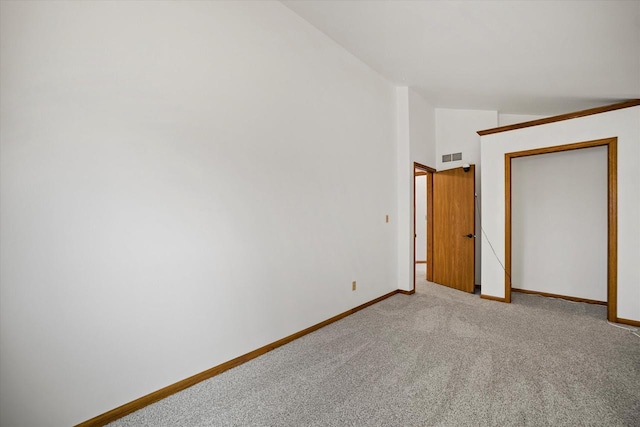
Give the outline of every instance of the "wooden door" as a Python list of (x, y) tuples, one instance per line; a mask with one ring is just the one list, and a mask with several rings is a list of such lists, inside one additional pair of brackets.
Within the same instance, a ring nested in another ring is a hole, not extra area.
[(470, 293), (474, 293), (475, 259), (475, 169), (472, 164), (465, 173), (463, 167), (434, 173), (433, 178), (433, 282)]

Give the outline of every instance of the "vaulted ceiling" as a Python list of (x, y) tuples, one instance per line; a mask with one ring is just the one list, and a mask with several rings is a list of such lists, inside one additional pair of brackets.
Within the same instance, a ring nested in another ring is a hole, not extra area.
[(486, 1), (370, 1), (366, 0), (308, 1), (282, 1), (286, 6), (323, 32), (394, 84), (413, 87), (436, 107), (498, 110), (505, 113), (538, 114), (550, 115), (588, 108), (640, 97), (640, 1)]

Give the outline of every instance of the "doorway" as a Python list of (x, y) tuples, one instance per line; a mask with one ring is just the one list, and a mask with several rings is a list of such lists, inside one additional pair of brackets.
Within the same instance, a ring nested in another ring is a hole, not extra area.
[(505, 302), (511, 302), (512, 279), (513, 275), (512, 264), (512, 215), (513, 209), (512, 204), (513, 200), (512, 191), (512, 160), (521, 157), (598, 147), (606, 147), (607, 151), (607, 271), (607, 302), (607, 319), (614, 322), (617, 320), (617, 138), (610, 138), (531, 150), (509, 153), (505, 153)]
[(433, 271), (433, 179), (434, 169), (416, 162), (414, 162), (413, 205), (413, 229), (414, 233), (413, 258), (413, 287), (412, 294), (416, 289), (416, 279), (420, 278), (421, 280), (432, 281)]

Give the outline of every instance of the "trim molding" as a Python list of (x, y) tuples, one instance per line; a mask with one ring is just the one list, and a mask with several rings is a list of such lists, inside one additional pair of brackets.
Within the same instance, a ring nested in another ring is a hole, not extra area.
[(425, 264), (428, 262), (425, 260), (418, 260), (417, 259), (416, 264)]
[(515, 158), (602, 146), (607, 147), (607, 163), (608, 167), (607, 178), (607, 265), (607, 319), (614, 322), (617, 316), (617, 226), (617, 137), (595, 140), (514, 152), (504, 153), (505, 165), (505, 297), (506, 302), (510, 302), (511, 298), (512, 248), (511, 235), (512, 231), (511, 160)]
[(640, 327), (640, 321), (627, 319), (623, 318), (617, 318), (616, 320), (616, 324), (617, 323), (625, 324), (633, 326)]
[(424, 172), (432, 172), (430, 173), (436, 172), (436, 169), (433, 168), (422, 164), (417, 162), (413, 162), (414, 166), (414, 171), (416, 167), (417, 168), (420, 169)]
[(482, 299), (501, 302), (507, 302), (505, 298), (492, 296), (491, 295), (481, 294), (480, 297)]
[(427, 248), (426, 252), (427, 260), (427, 269), (426, 280), (432, 282), (433, 280), (433, 173), (427, 174), (427, 196), (426, 194), (427, 202)]
[(511, 246), (511, 234), (512, 230), (511, 223), (511, 219), (512, 215), (511, 210), (511, 159), (508, 154), (505, 154), (505, 233), (505, 256), (504, 269), (505, 293), (504, 291), (505, 298), (505, 302), (510, 303), (511, 301), (511, 257), (512, 253)]
[(79, 424), (75, 427), (92, 427), (103, 426), (158, 401), (207, 379), (211, 378), (260, 356), (272, 350), (288, 343), (361, 310), (399, 293), (413, 293), (414, 291), (395, 290), (328, 319), (298, 332), (228, 361), (202, 372), (158, 390)]
[(640, 106), (640, 98), (614, 104), (560, 115), (550, 117), (521, 123), (504, 126), (478, 131), (476, 132), (481, 136), (508, 131), (518, 129), (546, 124), (561, 121), (587, 116), (631, 107)]
[[(412, 211), (413, 223), (413, 259), (414, 265), (422, 262), (417, 262), (416, 257), (416, 195), (415, 176), (426, 175), (426, 196), (427, 206), (426, 219), (427, 233), (426, 250), (427, 260), (423, 262), (427, 264), (427, 270), (426, 279), (432, 282), (432, 269), (433, 271), (432, 250), (433, 233), (432, 226), (433, 223), (432, 218), (433, 213), (432, 198), (432, 191), (433, 173), (437, 171), (430, 167), (417, 162), (413, 162), (413, 177), (411, 185), (413, 193), (413, 207)], [(415, 292), (416, 283), (415, 268), (413, 268), (412, 277), (413, 290), (410, 294)]]
[(397, 293), (407, 295), (411, 295), (415, 294), (415, 289), (409, 291), (405, 290), (400, 290), (400, 288), (397, 292)]
[(582, 298), (562, 295), (556, 294), (537, 291), (522, 289), (515, 288), (511, 287), (512, 292), (517, 292), (526, 294), (537, 295), (545, 297), (557, 298), (577, 302), (601, 305), (607, 305), (607, 301), (601, 301)]

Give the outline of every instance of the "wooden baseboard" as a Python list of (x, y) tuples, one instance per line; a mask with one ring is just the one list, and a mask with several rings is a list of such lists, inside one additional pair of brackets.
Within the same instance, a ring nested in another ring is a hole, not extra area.
[(425, 259), (424, 261), (420, 260), (421, 261), (416, 261), (416, 264), (426, 264), (427, 262)]
[(504, 298), (492, 296), (491, 295), (481, 294), (480, 297), (481, 299), (485, 299), (495, 301), (502, 302), (506, 302), (506, 299)]
[(633, 326), (640, 327), (640, 321), (627, 319), (623, 318), (617, 318), (616, 321), (618, 323), (625, 324)]
[(408, 291), (406, 290), (400, 290), (400, 289), (396, 292), (401, 294), (410, 295), (415, 294), (415, 289), (413, 290)]
[(576, 297), (566, 296), (562, 295), (543, 292), (528, 290), (515, 288), (511, 287), (512, 292), (516, 292), (541, 296), (546, 297), (556, 298), (563, 299), (575, 302), (580, 302), (592, 304), (603, 305), (607, 305), (607, 302)]
[(81, 423), (75, 427), (94, 427), (103, 426), (169, 396), (240, 365), (279, 347), (341, 319), (392, 296), (398, 293), (410, 292), (408, 291), (395, 290), (375, 299), (351, 309), (305, 329), (255, 350), (168, 386)]

